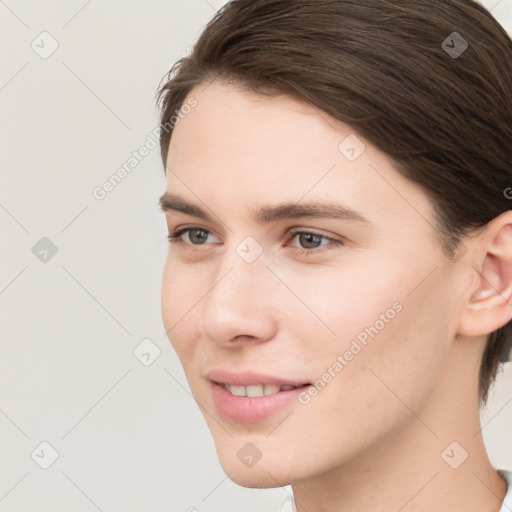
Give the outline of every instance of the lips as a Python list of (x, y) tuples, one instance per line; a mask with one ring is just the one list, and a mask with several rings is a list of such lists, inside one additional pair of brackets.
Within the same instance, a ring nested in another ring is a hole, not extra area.
[(300, 387), (311, 384), (308, 381), (292, 380), (270, 375), (260, 374), (249, 371), (241, 373), (234, 373), (223, 370), (213, 370), (207, 373), (207, 378), (211, 381), (219, 384), (233, 386), (242, 386), (247, 387), (272, 385), (282, 387), (287, 386), (291, 386), (290, 390), (295, 387)]
[(210, 388), (212, 396), (218, 411), (227, 418), (238, 423), (256, 423), (264, 420), (283, 410), (287, 409), (297, 403), (297, 397), (306, 387), (311, 386), (310, 382), (286, 379), (273, 375), (260, 374), (248, 371), (241, 373), (233, 373), (223, 370), (212, 370), (206, 374), (210, 382)]

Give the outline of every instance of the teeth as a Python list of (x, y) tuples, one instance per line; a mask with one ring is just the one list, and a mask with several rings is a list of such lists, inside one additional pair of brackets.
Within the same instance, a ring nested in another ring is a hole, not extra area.
[(290, 390), (295, 388), (295, 386), (287, 385), (280, 386), (271, 384), (257, 385), (244, 386), (236, 385), (231, 385), (225, 384), (225, 388), (232, 394), (236, 396), (258, 397), (270, 395), (277, 393), (280, 391), (285, 391)]
[(253, 385), (249, 386), (245, 386), (246, 396), (251, 397), (255, 397), (264, 396), (264, 386), (262, 385)]
[(240, 396), (247, 396), (246, 394), (246, 390), (244, 386), (230, 385), (232, 386), (227, 385), (228, 389), (233, 395)]
[(269, 395), (274, 394), (280, 391), (281, 390), (280, 386), (276, 385), (269, 384), (265, 384), (264, 387), (264, 395)]

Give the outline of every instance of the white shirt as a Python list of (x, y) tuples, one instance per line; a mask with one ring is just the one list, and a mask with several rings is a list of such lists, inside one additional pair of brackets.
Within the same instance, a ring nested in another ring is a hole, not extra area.
[[(504, 476), (506, 480), (508, 485), (507, 492), (499, 512), (510, 512), (512, 509), (512, 471), (499, 470), (499, 472)], [(294, 504), (292, 496), (288, 496), (283, 503), (278, 511), (279, 512), (294, 512)]]

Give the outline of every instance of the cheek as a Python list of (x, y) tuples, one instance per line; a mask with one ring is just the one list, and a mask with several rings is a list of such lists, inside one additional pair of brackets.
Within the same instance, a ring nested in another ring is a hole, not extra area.
[(304, 347), (336, 354), (350, 348), (351, 341), (357, 338), (362, 343), (383, 333), (403, 315), (404, 306), (407, 301), (404, 291), (404, 280), (399, 268), (387, 267), (386, 272), (382, 271), (382, 265), (374, 264), (370, 261), (361, 262), (355, 257), (339, 262), (337, 267), (332, 266), (315, 268), (311, 267), (295, 273), (290, 270), (283, 274), (283, 278), (292, 293), (288, 293), (285, 326), (292, 329), (296, 324), (303, 333), (308, 332), (309, 336), (297, 335), (296, 339), (311, 340)]
[(197, 329), (197, 322), (194, 318), (194, 309), (207, 290), (207, 284), (201, 285), (202, 281), (198, 277), (192, 266), (180, 265), (172, 254), (169, 254), (163, 270), (161, 292), (161, 310), (163, 323), (168, 337), (182, 363), (188, 361), (194, 348), (193, 339), (190, 334), (193, 329)]
[(406, 262), (383, 265), (368, 261), (358, 269), (348, 263), (343, 270), (304, 273), (293, 281), (290, 274), (288, 283), (293, 283), (293, 291), (300, 301), (291, 301), (284, 324), (293, 330), (291, 337), (301, 342), (301, 356), (325, 386), (345, 393), (350, 390), (349, 402), (355, 397), (354, 404), (358, 405), (373, 400), (376, 395), (383, 401), (395, 400), (393, 390), (413, 399), (421, 397), (417, 390), (419, 385), (426, 393), (435, 385), (436, 378), (444, 364), (450, 341), (454, 333), (454, 326), (450, 323), (455, 316), (448, 296), (439, 293), (449, 285), (447, 275), (438, 270), (422, 282), (435, 266), (430, 258), (414, 267)]

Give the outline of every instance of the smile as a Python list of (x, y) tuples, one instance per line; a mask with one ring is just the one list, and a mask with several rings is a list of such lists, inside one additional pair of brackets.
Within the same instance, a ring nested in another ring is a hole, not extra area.
[(241, 385), (237, 385), (223, 384), (224, 388), (233, 395), (241, 397), (258, 397), (272, 395), (284, 391), (289, 391), (303, 386), (282, 385), (282, 386), (271, 384), (262, 384), (245, 386)]

